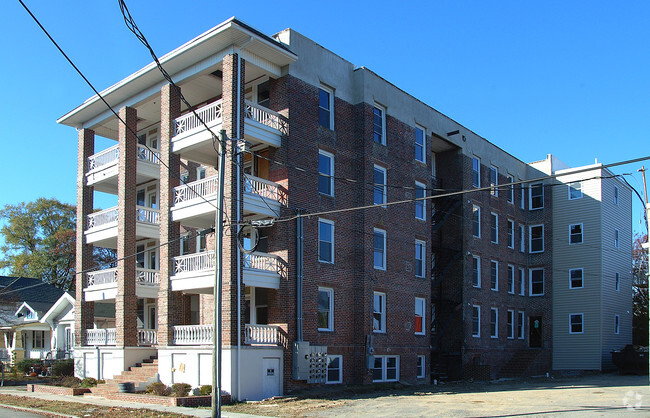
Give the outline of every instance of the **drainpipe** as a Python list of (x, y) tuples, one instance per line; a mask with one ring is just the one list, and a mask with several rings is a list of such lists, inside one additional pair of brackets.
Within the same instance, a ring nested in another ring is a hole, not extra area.
[(297, 334), (296, 338), (298, 342), (303, 342), (303, 261), (303, 216), (302, 218), (303, 211), (299, 209), (297, 212), (298, 218), (296, 219), (297, 223), (297, 258), (296, 263), (297, 267), (296, 269), (297, 273), (296, 294), (296, 326)]
[(100, 356), (100, 351), (99, 346), (95, 346), (97, 358), (97, 380), (99, 380), (101, 379), (101, 375), (100, 374), (101, 370), (100, 361), (101, 363)]

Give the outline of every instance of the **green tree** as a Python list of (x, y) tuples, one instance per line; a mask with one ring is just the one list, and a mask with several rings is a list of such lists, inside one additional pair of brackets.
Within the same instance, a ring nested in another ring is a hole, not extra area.
[(648, 341), (649, 322), (648, 309), (648, 250), (641, 247), (647, 241), (648, 237), (639, 235), (635, 239), (633, 245), (633, 327), (633, 343), (636, 345), (648, 346)]

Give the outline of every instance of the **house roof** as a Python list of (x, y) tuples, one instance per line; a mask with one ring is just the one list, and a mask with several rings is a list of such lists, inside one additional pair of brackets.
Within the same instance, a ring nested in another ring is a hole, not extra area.
[(21, 277), (16, 277), (0, 276), (0, 305), (6, 305), (6, 302), (28, 302), (32, 308), (37, 309), (34, 304), (50, 304), (43, 312), (47, 311), (66, 291), (37, 279)]

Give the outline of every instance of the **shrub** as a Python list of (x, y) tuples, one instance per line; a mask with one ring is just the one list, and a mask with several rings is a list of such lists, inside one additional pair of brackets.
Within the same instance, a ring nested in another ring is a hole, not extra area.
[(183, 397), (188, 396), (189, 393), (192, 388), (192, 386), (186, 383), (176, 383), (172, 385), (171, 390), (171, 395), (177, 397)]
[(171, 393), (171, 389), (161, 382), (154, 382), (147, 386), (145, 390), (145, 393), (161, 396), (167, 396)]
[(73, 376), (66, 376), (56, 381), (57, 386), (62, 386), (70, 388), (78, 388), (82, 382), (81, 379), (77, 378)]
[(205, 396), (207, 395), (211, 395), (212, 391), (212, 385), (201, 385), (199, 389), (199, 395)]
[[(17, 361), (15, 365), (17, 371), (22, 374), (26, 374), (30, 372), (31, 367), (37, 364), (35, 360), (31, 359), (22, 359), (18, 361)], [(38, 365), (40, 369), (40, 364), (38, 364)]]
[(89, 377), (87, 377), (82, 380), (80, 384), (80, 387), (85, 388), (89, 388), (97, 386), (98, 382), (96, 379)]
[(74, 375), (74, 359), (67, 359), (65, 360), (59, 360), (53, 363), (52, 368), (52, 376), (70, 376)]

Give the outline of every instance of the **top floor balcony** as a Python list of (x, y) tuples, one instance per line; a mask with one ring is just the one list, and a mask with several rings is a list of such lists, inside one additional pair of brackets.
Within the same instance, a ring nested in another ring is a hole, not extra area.
[[(175, 134), (172, 140), (172, 150), (187, 159), (205, 164), (214, 164), (216, 159), (212, 136), (205, 126), (206, 125), (217, 135), (222, 128), (223, 118), (223, 100), (218, 100), (195, 110), (198, 117), (191, 112), (181, 116), (175, 120)], [(264, 144), (280, 148), (282, 135), (288, 135), (288, 120), (278, 113), (246, 100), (245, 107), (242, 111), (245, 118), (245, 139), (253, 144)]]
[[(93, 186), (95, 190), (107, 193), (117, 194), (119, 153), (118, 144), (107, 149), (88, 157), (88, 170), (86, 173), (86, 181), (88, 186)], [(137, 153), (137, 185), (160, 177), (159, 159), (160, 155), (156, 150), (151, 150), (142, 145), (138, 144)]]

